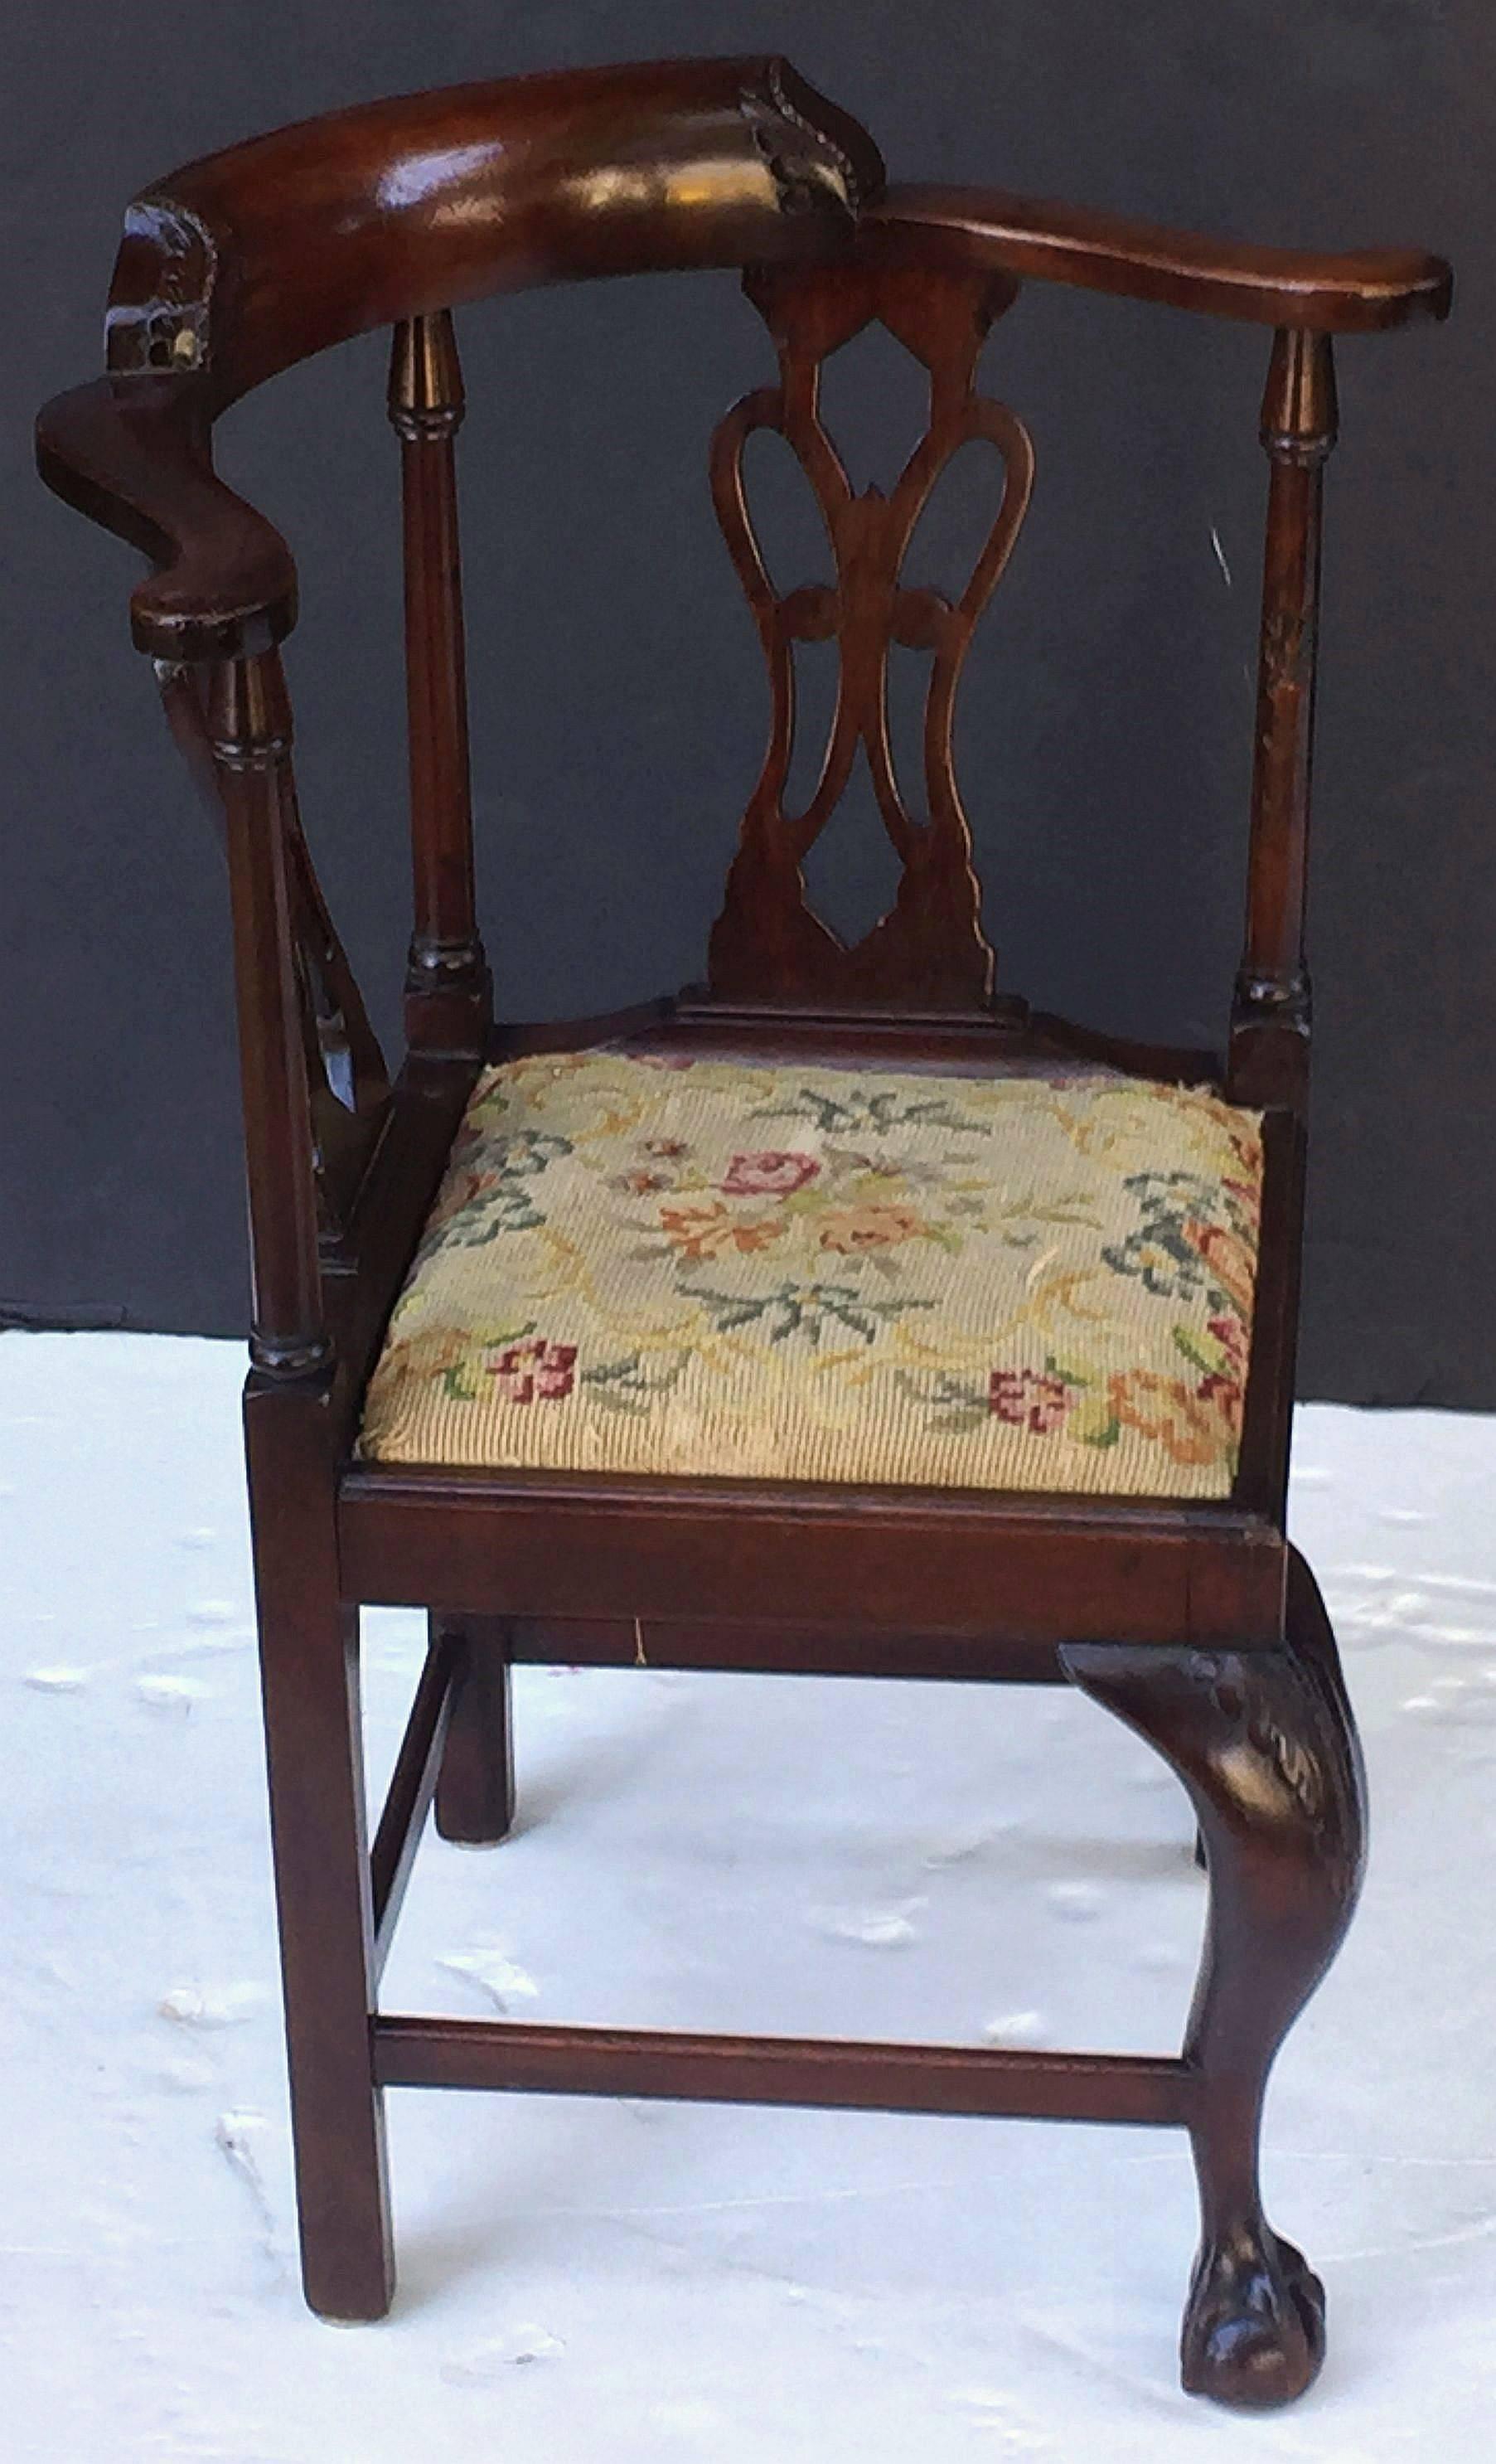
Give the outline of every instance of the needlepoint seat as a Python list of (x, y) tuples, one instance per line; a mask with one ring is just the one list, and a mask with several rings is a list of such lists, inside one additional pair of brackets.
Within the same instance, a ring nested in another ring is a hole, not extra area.
[(958, 1076), (700, 1060), (671, 1051), (538, 1056), (494, 1067), (478, 1080), (367, 1393), (360, 1452), (372, 1461), (1205, 1498), (1228, 1496), (1235, 1477), (1250, 1340), (1262, 1161), (1259, 1116), (1200, 1089), (1104, 1073)]

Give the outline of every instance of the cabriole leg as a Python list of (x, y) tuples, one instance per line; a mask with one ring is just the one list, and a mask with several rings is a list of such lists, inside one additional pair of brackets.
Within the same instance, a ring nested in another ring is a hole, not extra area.
[(1203, 2230), (1184, 2319), (1180, 2363), (1185, 2388), (1238, 2407), (1265, 2408), (1291, 2401), (1313, 2381), (1324, 2356), (1324, 2291), (1298, 2250), (1273, 2233), (1263, 2212), (1257, 2161), (1265, 2080), (1282, 2039), (1331, 1963), (1354, 1906), (1362, 1871), (1364, 1788), (1360, 1753), (1327, 1618), (1311, 1575), (1297, 1558), (1290, 1569), (1287, 1647), (1260, 1652), (1100, 1645), (1067, 1646), (1061, 1657), (1074, 1683), (1139, 1732), (1178, 1772), (1195, 1804), (1209, 1864), (1210, 1908), (1203, 1960), (1183, 2050), (1200, 2078), (1192, 2133)]
[(507, 1658), (505, 1622), (498, 1617), (433, 1617), (430, 1622), (433, 1643), (441, 1635), (455, 1636), (462, 1646), (453, 1681), (451, 1714), (435, 1800), (436, 1826), (443, 1839), (470, 1846), (496, 1845), (510, 1834), (515, 1815), (511, 1668)]

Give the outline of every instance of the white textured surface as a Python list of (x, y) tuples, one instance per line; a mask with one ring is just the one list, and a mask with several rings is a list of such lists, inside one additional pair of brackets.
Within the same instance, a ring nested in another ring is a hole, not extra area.
[[(337, 2333), (308, 2319), (297, 2297), (237, 1427), (238, 1347), (162, 1338), (11, 1335), (0, 1342), (0, 1652), (5, 1974), (0, 2002), (0, 2450), (8, 2459), (369, 2464), (419, 2455), (652, 2464), (979, 2459), (1462, 2458), (1484, 2452), (1496, 2394), (1496, 1420), (1308, 1408), (1300, 1417), (1294, 1524), (1335, 1613), (1365, 1732), (1375, 1808), (1371, 1881), (1348, 1947), (1279, 2065), (1265, 2168), (1274, 2216), (1329, 2277), (1332, 2350), (1321, 2387), (1290, 2413), (1237, 2422), (1178, 2393), (1173, 2353), (1196, 2219), (1182, 2139), (1076, 2127), (396, 2093), (390, 2101), (401, 2295), (383, 2327)], [(386, 2007), (656, 2024), (1172, 2050), (1187, 2000), (1203, 1903), (1183, 1794), (1140, 1744), (1066, 1693), (560, 1671), (517, 1678), (521, 1832), (491, 1856), (426, 1844), (386, 1980)], [(382, 1787), (420, 1655), (417, 1620), (381, 1612), (365, 1620), (371, 1778)]]

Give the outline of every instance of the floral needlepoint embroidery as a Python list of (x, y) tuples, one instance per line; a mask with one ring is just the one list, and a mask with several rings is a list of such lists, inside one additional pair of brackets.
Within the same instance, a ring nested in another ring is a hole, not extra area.
[(661, 1227), (682, 1257), (691, 1260), (709, 1259), (733, 1250), (745, 1254), (767, 1247), (780, 1238), (782, 1226), (772, 1219), (747, 1220), (735, 1216), (720, 1201), (710, 1207), (661, 1208)]
[(818, 1233), (819, 1247), (845, 1255), (892, 1246), (921, 1236), (928, 1228), (917, 1213), (892, 1205), (870, 1203), (825, 1216)]
[(1185, 1228), (1185, 1237), (1200, 1260), (1213, 1283), (1223, 1290), (1238, 1310), (1249, 1311), (1252, 1305), (1256, 1258), (1237, 1231), (1227, 1224), (1190, 1221)]
[(1071, 1404), (1071, 1390), (1066, 1379), (1058, 1374), (1023, 1369), (993, 1369), (989, 1382), (989, 1411), (999, 1419), (1015, 1426), (1023, 1426), (1036, 1435), (1046, 1435), (1062, 1426)]
[(957, 1489), (1223, 1500), (1236, 1480), (1251, 1347), (1263, 1159), (1259, 1119), (1208, 1090), (1080, 1067), (1059, 1078), (985, 1070), (966, 1076), (596, 1050), (508, 1061), (479, 1075), (367, 1392), (360, 1448), (371, 1460), (655, 1475), (935, 1485)]
[(635, 1170), (613, 1177), (608, 1185), (627, 1194), (642, 1196), (657, 1193), (668, 1189), (672, 1185), (668, 1176), (659, 1172), (645, 1170)]
[(727, 1195), (792, 1194), (814, 1178), (821, 1169), (817, 1159), (802, 1153), (769, 1151), (735, 1155), (720, 1187)]
[(1112, 1376), (1108, 1386), (1115, 1417), (1122, 1423), (1158, 1441), (1176, 1463), (1186, 1465), (1210, 1463), (1220, 1451), (1219, 1415), (1181, 1380), (1143, 1369)]
[(1243, 1405), (1248, 1358), (1247, 1331), (1241, 1319), (1231, 1314), (1210, 1317), (1206, 1330), (1219, 1348), (1220, 1365), (1208, 1369), (1196, 1389), (1201, 1398), (1212, 1402), (1238, 1428)]
[(560, 1400), (572, 1394), (577, 1347), (536, 1339), (507, 1348), (489, 1368), (499, 1393), (512, 1402), (527, 1405), (536, 1399)]

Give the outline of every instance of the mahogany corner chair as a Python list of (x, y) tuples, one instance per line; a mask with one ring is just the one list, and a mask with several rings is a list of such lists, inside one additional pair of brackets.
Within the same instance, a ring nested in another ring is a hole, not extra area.
[[(1336, 436), (1331, 341), (1447, 313), (1449, 270), (1419, 252), (1314, 255), (1221, 243), (979, 189), (888, 187), (871, 140), (776, 58), (679, 61), (482, 85), (385, 102), (280, 131), (185, 168), (130, 207), (108, 309), (108, 371), (42, 413), (39, 460), (54, 489), (151, 559), (130, 608), (178, 740), (227, 827), (253, 1236), (253, 1319), (245, 1409), (306, 2297), (326, 2316), (378, 2318), (393, 2293), (381, 2099), (406, 2084), (793, 2102), (1183, 2125), (1193, 2138), (1204, 2226), (1181, 2339), (1184, 2385), (1240, 2406), (1284, 2402), (1312, 2380), (1324, 2349), (1322, 2287), (1260, 2206), (1259, 2115), (1274, 2052), (1339, 1946), (1362, 1868), (1362, 1780), (1353, 1726), (1320, 1595), (1285, 1533), (1310, 1013), (1302, 948), (1322, 469)], [(377, 1980), (427, 1811), (449, 1838), (497, 1842), (512, 1821), (509, 1666), (541, 1661), (1075, 1683), (1155, 1746), (1193, 1797), (1210, 1878), (1208, 1937), (1182, 2053), (1170, 2058), (465, 2023), (380, 2012)], [(715, 434), (712, 490), (770, 665), (773, 726), (700, 987), (619, 1022), (495, 1032), (474, 910), (452, 449), (464, 407), (450, 309), (484, 295), (583, 275), (737, 267), (779, 348), (780, 383), (747, 395)], [(968, 641), (1023, 518), (1033, 457), (1019, 421), (972, 390), (979, 346), (1028, 277), (1120, 294), (1272, 329), (1262, 432), (1270, 469), (1245, 938), (1223, 1056), (1124, 1045), (996, 994), (951, 759), (952, 702)], [(382, 322), (395, 329), (389, 406), (403, 462), (414, 913), (402, 1069), (389, 1078), (317, 883), (297, 812), (279, 644), (296, 622), (296, 574), (284, 541), (212, 473), (214, 416), (292, 363)], [(931, 424), (891, 495), (853, 493), (817, 412), (822, 361), (878, 318), (929, 371)], [(903, 872), (894, 904), (856, 948), (841, 944), (807, 905), (801, 864), (861, 755)], [(361, 1603), (426, 1606), (430, 1646), (372, 1849), (365, 1838), (356, 1671)], [(973, 436), (999, 449), (1006, 493), (960, 598), (901, 583), (903, 551), (943, 466)], [(821, 505), (834, 574), (781, 595), (766, 575), (743, 505), (741, 448), (758, 427), (786, 438)], [(785, 812), (796, 643), (836, 639), (841, 695), (820, 785), (803, 813)], [(891, 643), (930, 657), (922, 812), (890, 764), (884, 681)]]

